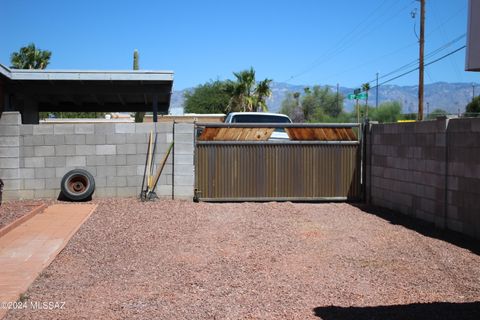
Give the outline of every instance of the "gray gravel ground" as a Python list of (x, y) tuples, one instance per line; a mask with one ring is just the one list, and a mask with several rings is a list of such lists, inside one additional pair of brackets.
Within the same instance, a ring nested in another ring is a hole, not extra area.
[(319, 319), (476, 319), (480, 319), (480, 256), (472, 251), (395, 224), (348, 204), (335, 203), (315, 204), (265, 203), (216, 204), (169, 201), (142, 203), (134, 199), (97, 200), (99, 207), (50, 266), (44, 271), (27, 292), (25, 302), (65, 302), (64, 309), (44, 310), (35, 309), (30, 305), (27, 309), (10, 311), (5, 319)]

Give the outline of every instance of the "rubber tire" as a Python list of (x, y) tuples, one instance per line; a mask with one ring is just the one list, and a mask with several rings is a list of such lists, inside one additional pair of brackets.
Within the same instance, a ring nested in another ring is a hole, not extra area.
[[(63, 177), (61, 183), (61, 190), (63, 194), (68, 200), (75, 201), (83, 201), (89, 199), (93, 193), (95, 189), (95, 181), (93, 176), (87, 171), (83, 169), (75, 169), (66, 173)], [(84, 192), (74, 192), (68, 188), (68, 184), (72, 178), (76, 177), (80, 177), (87, 181), (87, 186)]]

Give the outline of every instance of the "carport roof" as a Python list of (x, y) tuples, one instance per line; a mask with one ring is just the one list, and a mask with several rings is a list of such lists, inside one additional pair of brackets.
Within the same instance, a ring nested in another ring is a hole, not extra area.
[(173, 83), (173, 71), (132, 70), (110, 71), (88, 70), (29, 70), (11, 69), (0, 64), (0, 79), (3, 84), (4, 92), (8, 95), (10, 103), (6, 110), (23, 109), (24, 103), (34, 104), (39, 111), (85, 112), (146, 111), (152, 111), (153, 105), (157, 104), (159, 113), (168, 113)]
[(18, 69), (11, 69), (1, 64), (0, 65), (0, 72), (9, 79), (14, 80), (73, 80), (96, 81), (123, 81), (133, 80), (148, 81), (173, 81), (173, 71), (157, 70), (115, 70), (111, 71), (93, 70), (54, 70)]

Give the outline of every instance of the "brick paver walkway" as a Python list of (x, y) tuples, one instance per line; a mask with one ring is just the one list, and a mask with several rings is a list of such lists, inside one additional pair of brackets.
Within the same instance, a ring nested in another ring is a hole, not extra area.
[(9, 232), (0, 238), (0, 320), (5, 314), (7, 310), (4, 303), (14, 302), (18, 299), (21, 293), (25, 292), (41, 271), (52, 262), (58, 253), (63, 249), (70, 239), (96, 208), (94, 204), (58, 204), (46, 208), (44, 212), (37, 215)]

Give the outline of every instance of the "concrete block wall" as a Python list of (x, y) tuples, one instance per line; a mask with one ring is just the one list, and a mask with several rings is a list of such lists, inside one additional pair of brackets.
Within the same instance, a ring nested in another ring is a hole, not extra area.
[[(5, 199), (55, 198), (59, 196), (61, 179), (67, 171), (77, 168), (87, 169), (94, 177), (96, 185), (94, 197), (115, 197), (138, 196), (141, 188), (147, 150), (149, 132), (154, 129), (154, 123), (124, 123), (56, 124), (22, 125), (19, 113), (3, 113), (0, 123), (0, 177), (5, 180)], [(157, 123), (158, 136), (155, 163), (160, 163), (175, 135), (179, 139), (162, 172), (156, 192), (160, 198), (193, 200), (193, 180), (193, 125), (175, 124), (176, 130), (173, 123)], [(177, 155), (178, 168), (175, 172), (173, 162)]]
[(454, 230), (480, 238), (480, 119), (466, 119), (450, 120), (448, 127), (448, 134), (446, 137), (446, 141), (448, 149), (447, 185), (447, 199), (446, 201), (448, 218), (447, 223), (448, 228)]
[(16, 112), (4, 112), (0, 120), (0, 179), (2, 179), (5, 184), (3, 195), (3, 199), (14, 198), (18, 192), (22, 187), (22, 181), (20, 173), (20, 134), (21, 120)]
[(446, 228), (480, 238), (480, 204), (473, 199), (480, 194), (480, 188), (469, 190), (471, 188), (480, 186), (480, 145), (480, 132), (474, 131), (480, 128), (480, 119), (438, 119), (440, 120), (415, 123), (376, 124), (371, 125), (367, 138), (367, 198), (372, 204), (383, 207), (430, 222), (441, 228)]
[(173, 157), (174, 165), (173, 167), (174, 173), (173, 177), (174, 181), (173, 188), (177, 199), (186, 199), (191, 200), (194, 196), (194, 179), (195, 175), (194, 160), (194, 123), (176, 123), (174, 129), (175, 152)]

